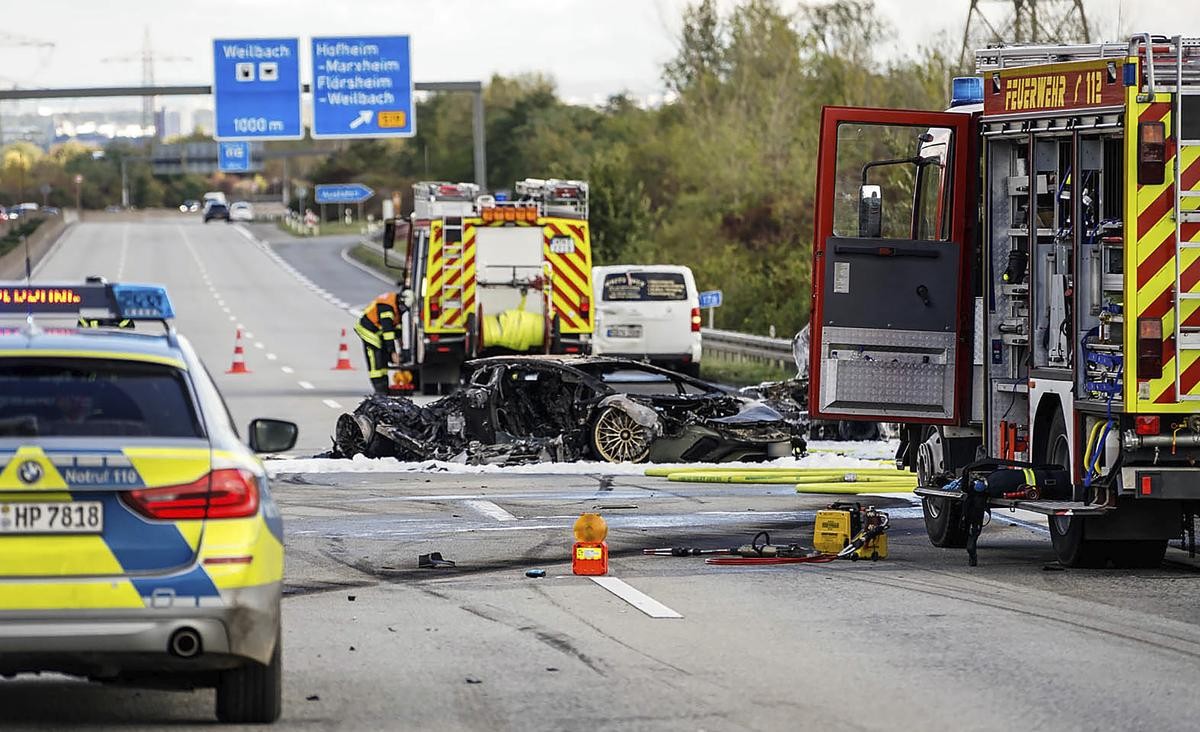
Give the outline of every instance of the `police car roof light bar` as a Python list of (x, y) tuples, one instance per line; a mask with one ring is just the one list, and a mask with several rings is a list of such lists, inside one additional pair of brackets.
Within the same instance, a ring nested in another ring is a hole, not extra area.
[(0, 317), (30, 317), (40, 315), (80, 316), (97, 319), (112, 320), (157, 321), (165, 324), (176, 315), (165, 288), (157, 285), (110, 283), (94, 280), (84, 284), (74, 283), (44, 283), (32, 284), (0, 280)]

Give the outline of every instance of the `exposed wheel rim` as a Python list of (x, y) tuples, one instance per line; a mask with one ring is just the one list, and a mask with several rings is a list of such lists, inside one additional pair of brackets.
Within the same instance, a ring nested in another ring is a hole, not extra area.
[(598, 420), (594, 429), (595, 445), (600, 457), (609, 462), (640, 462), (648, 458), (649, 444), (644, 428), (623, 411), (610, 408), (605, 411)]
[(941, 514), (940, 500), (929, 498), (925, 499), (925, 509), (930, 518), (937, 519)]

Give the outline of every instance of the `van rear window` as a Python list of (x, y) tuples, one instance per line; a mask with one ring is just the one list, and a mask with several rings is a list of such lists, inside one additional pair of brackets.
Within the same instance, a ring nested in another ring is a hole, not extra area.
[(0, 437), (88, 436), (93, 437), (119, 436), (177, 438), (202, 437), (203, 432), (182, 373), (171, 367), (157, 364), (97, 359), (24, 359), (0, 358)]
[(684, 275), (680, 273), (662, 272), (631, 272), (620, 274), (610, 274), (605, 277), (602, 291), (603, 301), (683, 301), (689, 299)]

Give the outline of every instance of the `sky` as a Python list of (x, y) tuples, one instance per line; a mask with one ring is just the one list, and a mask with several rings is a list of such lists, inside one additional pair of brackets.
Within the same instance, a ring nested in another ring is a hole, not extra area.
[[(651, 101), (662, 92), (661, 67), (673, 55), (685, 0), (223, 0), (212, 3), (199, 0), (0, 0), (4, 25), (0, 35), (0, 87), (137, 85), (142, 81), (141, 51), (147, 26), (155, 52), (170, 57), (155, 64), (156, 83), (211, 83), (211, 42), (214, 38), (299, 37), (304, 54), (311, 35), (369, 35), (408, 34), (412, 36), (414, 78), (419, 81), (477, 80), (500, 74), (538, 71), (552, 75), (566, 100), (595, 104), (621, 90)], [(879, 50), (884, 56), (902, 54), (944, 33), (947, 45), (957, 52), (970, 0), (876, 0), (877, 10), (895, 28), (894, 38)], [(1134, 30), (1200, 35), (1200, 0), (1085, 0), (1085, 9), (1107, 39)], [(55, 42), (54, 49), (13, 46), (14, 36)], [(796, 9), (798, 0), (778, 0), (783, 9)], [(55, 102), (55, 110), (69, 109), (80, 102)], [(738, 0), (717, 0), (722, 7), (734, 6)], [(999, 9), (997, 0), (985, 0), (984, 4)], [(129, 61), (102, 61), (123, 56)], [(120, 102), (135, 109), (137, 101)]]

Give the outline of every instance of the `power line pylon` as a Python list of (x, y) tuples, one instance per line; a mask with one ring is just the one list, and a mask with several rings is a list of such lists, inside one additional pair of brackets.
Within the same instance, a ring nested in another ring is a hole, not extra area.
[(970, 0), (959, 60), (960, 65), (970, 65), (973, 50), (998, 42), (1023, 43), (1091, 43), (1091, 33), (1084, 9), (1083, 0)]

